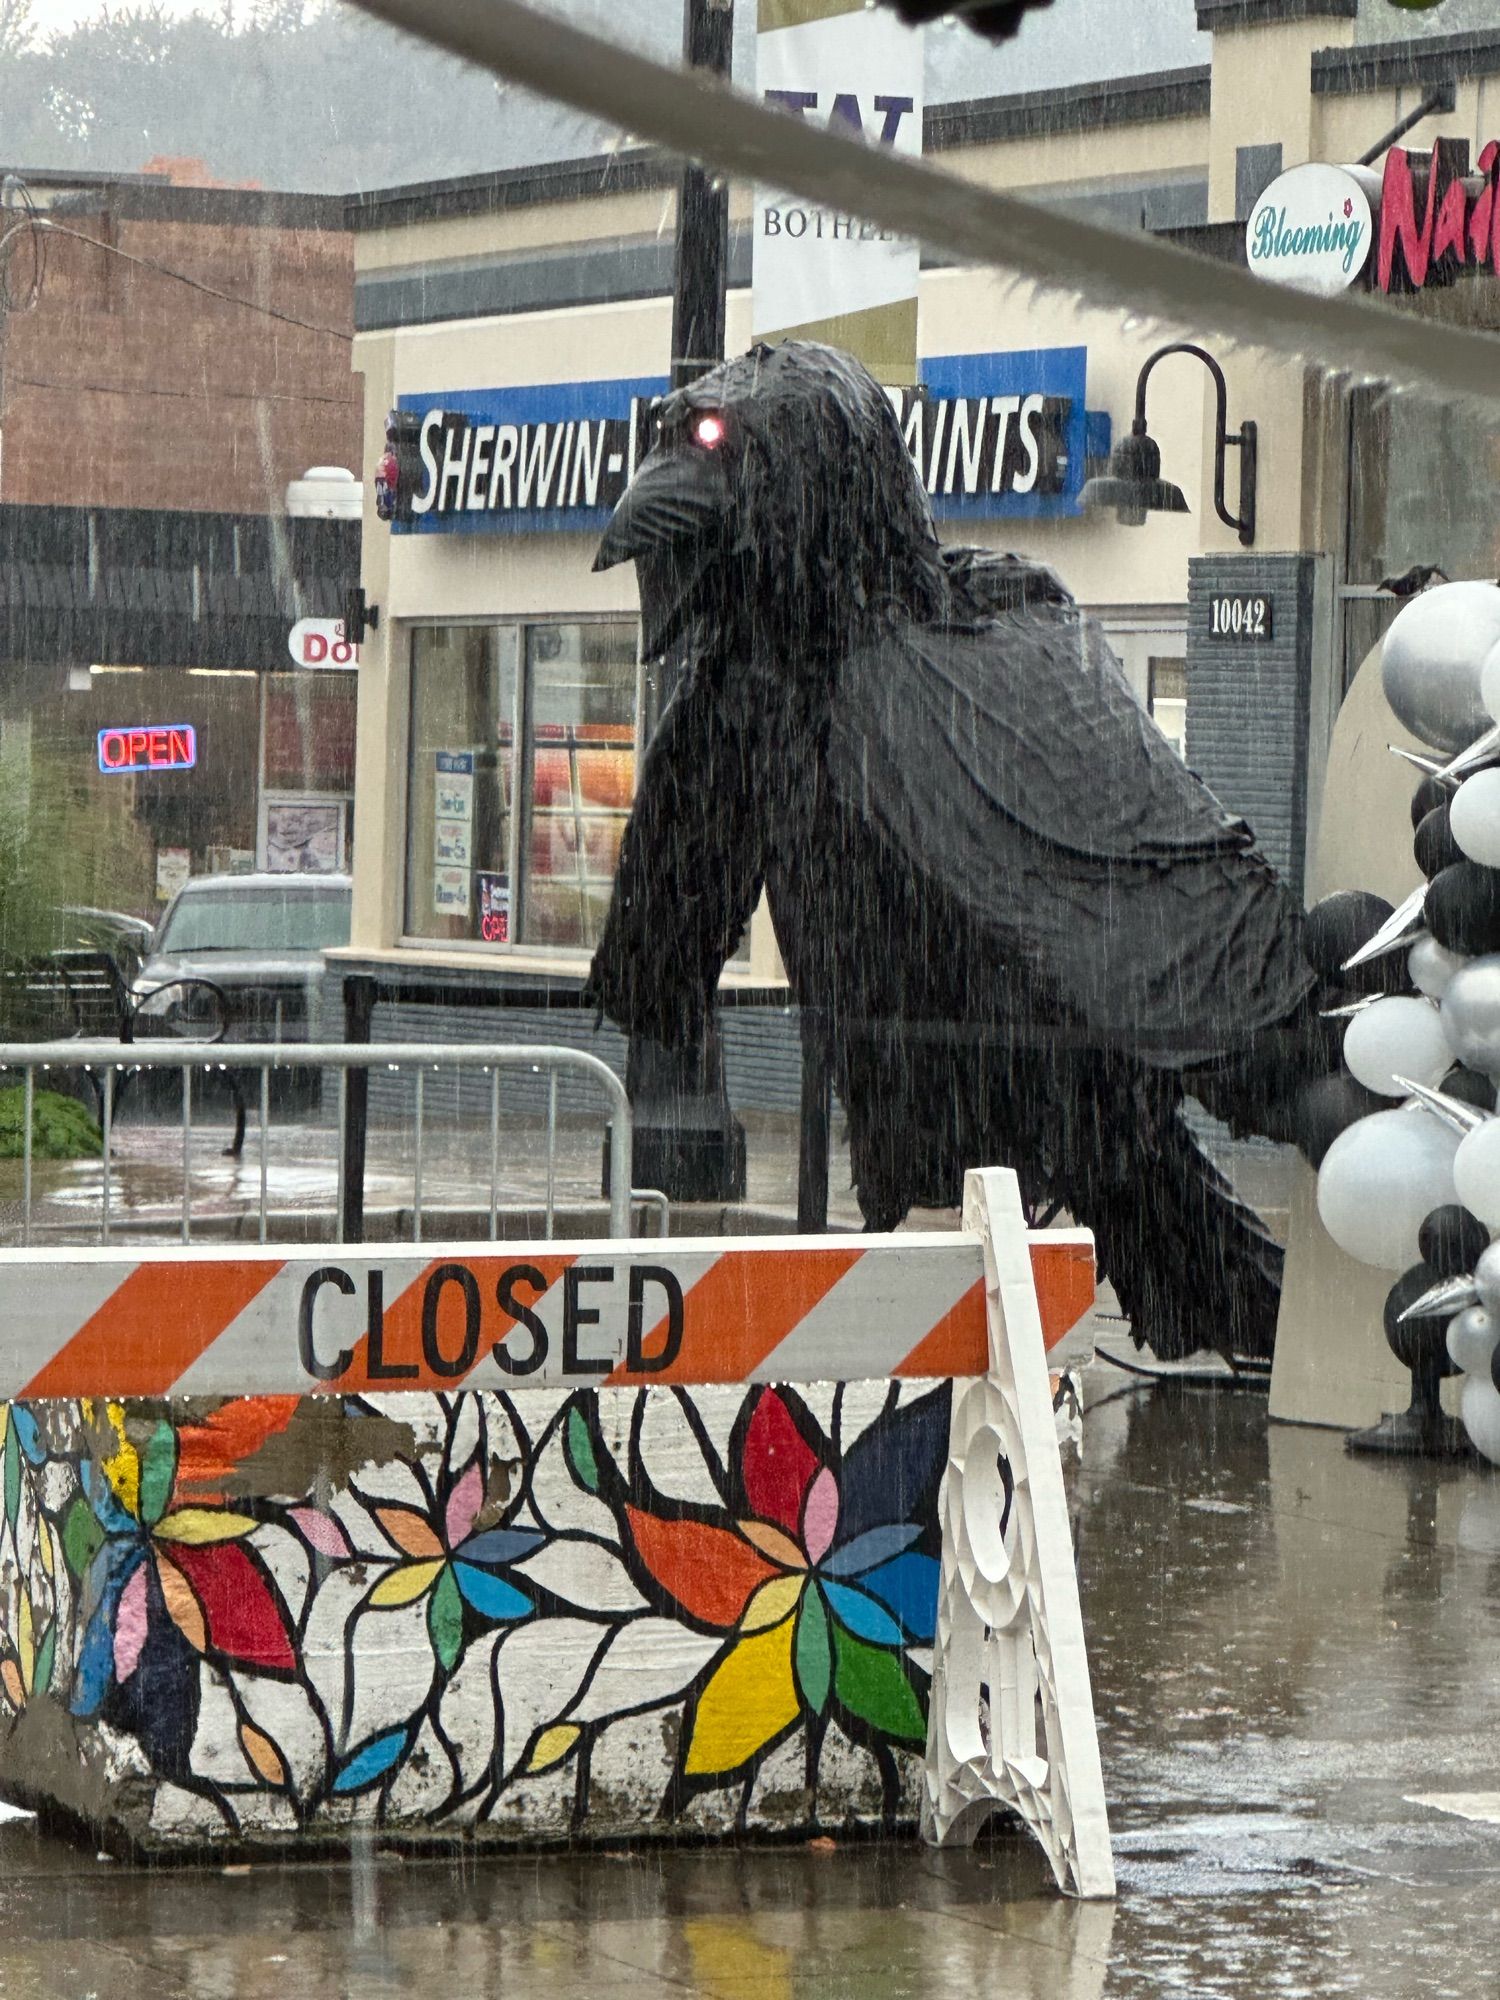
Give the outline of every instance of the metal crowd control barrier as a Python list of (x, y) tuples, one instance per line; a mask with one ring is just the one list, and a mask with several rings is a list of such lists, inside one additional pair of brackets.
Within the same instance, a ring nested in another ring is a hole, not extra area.
[[(625, 1239), (631, 1234), (632, 1114), (624, 1084), (602, 1060), (582, 1050), (549, 1045), (394, 1043), (198, 1043), (183, 1041), (139, 1043), (78, 1039), (64, 1042), (0, 1044), (0, 1072), (19, 1070), (23, 1075), (22, 1245), (31, 1243), (33, 1204), (33, 1114), (36, 1075), (54, 1070), (103, 1071), (101, 1241), (110, 1242), (114, 1083), (118, 1071), (180, 1070), (183, 1186), (180, 1227), (181, 1242), (191, 1242), (192, 1073), (198, 1070), (259, 1072), (259, 1240), (266, 1243), (268, 1226), (270, 1074), (275, 1069), (333, 1069), (339, 1074), (339, 1218), (349, 1213), (344, 1182), (349, 1074), (380, 1067), (415, 1071), (413, 1206), (415, 1240), (421, 1241), (424, 1164), (424, 1083), (429, 1069), (475, 1070), (491, 1075), (489, 1220), (491, 1240), (498, 1239), (502, 1072), (508, 1069), (547, 1073), (546, 1234), (550, 1240), (555, 1226), (558, 1077), (567, 1070), (597, 1082), (608, 1104), (610, 1236)], [(655, 1209), (662, 1224), (666, 1197), (641, 1190), (634, 1199)]]

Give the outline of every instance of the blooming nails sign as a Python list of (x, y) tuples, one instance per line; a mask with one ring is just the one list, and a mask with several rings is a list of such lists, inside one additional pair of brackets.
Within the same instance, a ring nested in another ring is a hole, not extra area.
[(1354, 170), (1316, 163), (1295, 168), (1275, 179), (1258, 200), (1247, 226), (1247, 257), (1250, 271), (1269, 280), (1323, 296), (1332, 296), (1353, 286), (1368, 262), (1374, 235), (1370, 195)]

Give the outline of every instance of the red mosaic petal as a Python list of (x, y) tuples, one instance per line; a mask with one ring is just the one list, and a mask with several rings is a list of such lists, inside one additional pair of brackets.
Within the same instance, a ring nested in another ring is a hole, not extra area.
[(743, 1456), (743, 1477), (751, 1511), (759, 1518), (777, 1523), (795, 1537), (799, 1534), (804, 1495), (820, 1464), (798, 1430), (782, 1397), (773, 1390), (767, 1390), (760, 1398), (747, 1429)]
[(172, 1545), (172, 1561), (187, 1579), (203, 1612), (209, 1646), (234, 1662), (252, 1667), (291, 1672), (297, 1667), (296, 1657), (277, 1601), (258, 1566), (240, 1542), (226, 1542), (209, 1545)]
[(732, 1531), (691, 1520), (666, 1520), (629, 1506), (626, 1510), (639, 1554), (653, 1576), (696, 1621), (725, 1630), (737, 1625), (754, 1590), (781, 1571)]

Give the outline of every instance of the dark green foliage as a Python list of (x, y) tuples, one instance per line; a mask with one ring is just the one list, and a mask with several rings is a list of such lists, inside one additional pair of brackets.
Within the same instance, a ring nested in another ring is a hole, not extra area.
[[(81, 1102), (57, 1092), (37, 1089), (33, 1106), (33, 1158), (41, 1160), (70, 1160), (97, 1157), (102, 1151), (102, 1134), (92, 1115)], [(0, 1159), (22, 1158), (24, 1124), (23, 1087), (17, 1084), (0, 1091)]]

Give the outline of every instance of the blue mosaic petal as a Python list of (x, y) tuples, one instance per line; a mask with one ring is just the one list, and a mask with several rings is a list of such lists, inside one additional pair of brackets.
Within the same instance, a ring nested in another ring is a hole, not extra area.
[(387, 1774), (403, 1756), (408, 1742), (408, 1729), (405, 1725), (371, 1740), (352, 1755), (335, 1776), (332, 1787), (333, 1794), (349, 1794), (365, 1788)]
[(492, 1566), (520, 1560), (542, 1546), (546, 1538), (544, 1534), (530, 1530), (500, 1528), (485, 1531), (471, 1537), (460, 1546), (458, 1553), (468, 1562)]
[(870, 1529), (832, 1550), (819, 1566), (824, 1574), (839, 1577), (857, 1576), (907, 1549), (922, 1533), (921, 1525), (916, 1523), (894, 1523)]
[(85, 1718), (96, 1715), (110, 1688), (114, 1665), (114, 1627), (119, 1604), (125, 1585), (143, 1558), (143, 1549), (116, 1544), (102, 1552), (95, 1569), (104, 1577), (97, 1603), (84, 1634), (69, 1705), (72, 1713)]
[(845, 1544), (873, 1528), (895, 1521), (927, 1521), (935, 1514), (937, 1487), (948, 1446), (952, 1385), (946, 1383), (925, 1396), (879, 1416), (848, 1448), (839, 1467), (840, 1510), (839, 1531)]
[(881, 1646), (899, 1646), (903, 1640), (901, 1629), (883, 1606), (860, 1590), (824, 1579), (822, 1586), (831, 1609), (839, 1621), (857, 1637)]
[(453, 1570), (461, 1595), (481, 1616), (495, 1622), (508, 1622), (528, 1617), (534, 1609), (533, 1601), (503, 1578), (473, 1566), (466, 1561), (454, 1560)]
[(935, 1558), (919, 1552), (910, 1552), (859, 1577), (861, 1588), (876, 1595), (894, 1612), (913, 1640), (929, 1644), (935, 1636), (940, 1566)]
[(121, 1505), (104, 1471), (87, 1458), (82, 1461), (82, 1486), (98, 1520), (110, 1535), (130, 1534), (138, 1532), (140, 1523)]
[(32, 1464), (40, 1465), (45, 1461), (46, 1452), (35, 1417), (24, 1405), (12, 1404), (10, 1408), (10, 1422), (14, 1426), (22, 1451)]

